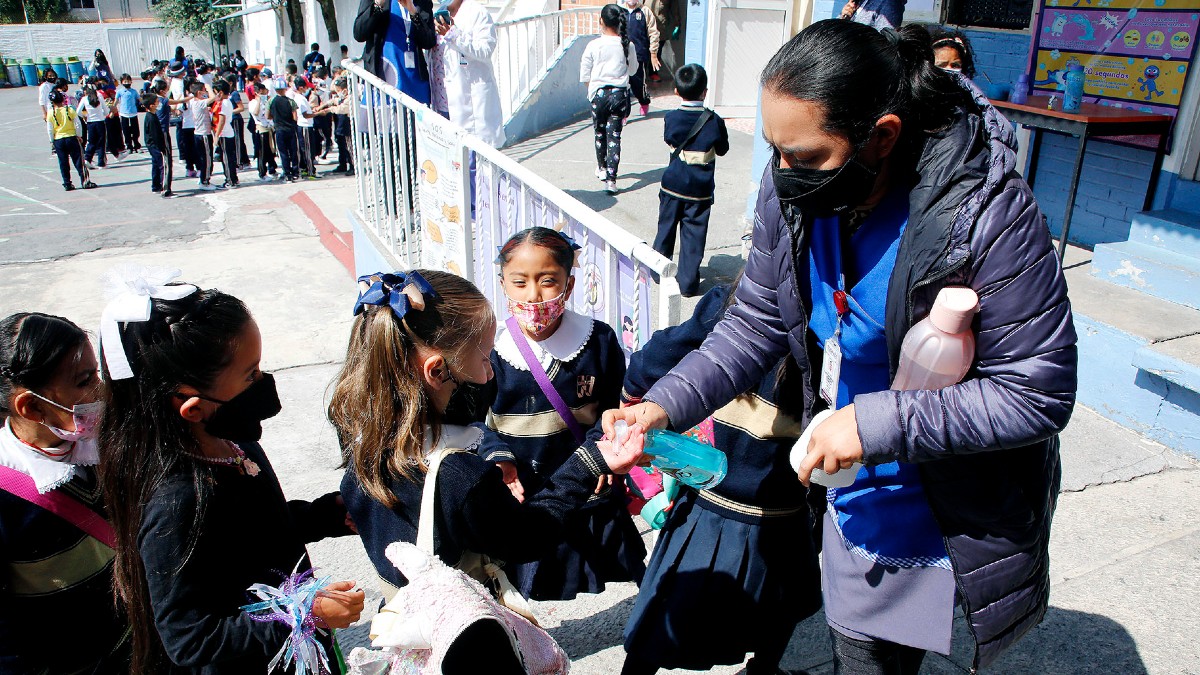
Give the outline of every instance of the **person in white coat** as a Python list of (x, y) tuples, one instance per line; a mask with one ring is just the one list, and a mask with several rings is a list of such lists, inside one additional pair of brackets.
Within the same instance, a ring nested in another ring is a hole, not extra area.
[(449, 17), (439, 12), (434, 19), (434, 26), (439, 36), (437, 46), (431, 53), (431, 83), (433, 107), (453, 122), (494, 147), (501, 147), (505, 140), (501, 102), (491, 60), (497, 41), (495, 25), (486, 8), (475, 0), (454, 0), (448, 7)]

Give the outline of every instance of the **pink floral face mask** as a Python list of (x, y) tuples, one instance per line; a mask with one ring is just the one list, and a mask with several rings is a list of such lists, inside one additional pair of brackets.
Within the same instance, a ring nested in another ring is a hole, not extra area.
[(566, 293), (564, 292), (555, 298), (542, 302), (524, 302), (513, 300), (510, 296), (507, 300), (507, 307), (510, 314), (515, 317), (524, 329), (536, 335), (541, 333), (548, 327), (553, 324), (564, 314), (566, 307)]

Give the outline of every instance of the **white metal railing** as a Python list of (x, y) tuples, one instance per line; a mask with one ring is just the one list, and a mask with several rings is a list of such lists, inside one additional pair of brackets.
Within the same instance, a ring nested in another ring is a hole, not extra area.
[(571, 304), (573, 310), (610, 323), (630, 352), (644, 344), (653, 330), (680, 322), (680, 292), (674, 277), (677, 266), (643, 241), (505, 155), (363, 69), (360, 65), (346, 60), (343, 65), (356, 109), (352, 114), (359, 217), (385, 253), (403, 268), (434, 267), (459, 273), (474, 281), (491, 301), (500, 319), (508, 315), (494, 265), (495, 249), (515, 232), (537, 224), (568, 232), (582, 247)]
[(496, 75), (504, 117), (507, 120), (531, 91), (532, 87), (551, 65), (560, 48), (576, 36), (599, 34), (599, 7), (582, 7), (496, 23), (497, 45), (492, 57), (493, 69)]

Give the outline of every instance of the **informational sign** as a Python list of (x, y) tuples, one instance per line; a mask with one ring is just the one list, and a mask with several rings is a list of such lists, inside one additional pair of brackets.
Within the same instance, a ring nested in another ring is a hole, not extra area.
[(500, 270), (495, 261), (500, 247), (515, 233), (529, 227), (540, 226), (566, 233), (580, 246), (572, 272), (575, 280), (569, 306), (572, 311), (609, 324), (615, 331), (628, 357), (648, 340), (652, 330), (650, 281), (646, 269), (613, 248), (602, 238), (565, 213), (556, 205), (534, 191), (525, 189), (518, 178), (481, 159), (476, 170), (475, 269), (476, 283), (492, 303), (499, 319), (507, 318), (506, 298), (499, 278)]
[(1042, 93), (1063, 92), (1065, 74), (1070, 63), (1080, 63), (1085, 71), (1084, 101), (1154, 113), (1175, 114), (1180, 104), (1188, 70), (1195, 54), (1195, 42), (1200, 24), (1200, 5), (1194, 0), (1041, 0), (1031, 60), (1031, 85)]
[(420, 268), (445, 270), (464, 277), (467, 273), (467, 248), (470, 244), (465, 235), (464, 219), (471, 216), (465, 212), (469, 207), (464, 201), (462, 146), (457, 134), (448, 124), (422, 124), (422, 133), (417, 134), (417, 180), (421, 241)]

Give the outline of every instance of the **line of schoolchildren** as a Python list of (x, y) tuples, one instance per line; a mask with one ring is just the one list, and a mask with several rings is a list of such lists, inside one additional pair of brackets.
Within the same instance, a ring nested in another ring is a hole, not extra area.
[[(164, 197), (174, 197), (175, 160), (181, 162), (184, 177), (197, 179), (197, 190), (208, 191), (239, 186), (238, 170), (251, 171), (251, 146), (260, 181), (317, 179), (317, 164), (334, 162), (328, 155), (337, 150), (337, 166), (326, 174), (353, 175), (346, 81), (329, 77), (326, 68), (315, 68), (310, 78), (296, 74), (295, 64), (288, 64), (289, 76), (275, 78), (255, 68), (214, 73), (207, 64), (187, 61), (155, 62), (142, 75), (144, 83), (140, 91), (133, 88), (130, 75), (122, 75), (114, 94), (86, 80), (74, 97), (66, 96), (67, 82), (48, 75), (39, 94), (54, 153), (58, 155), (65, 190), (75, 189), (69, 172), (74, 165), (84, 187), (96, 187), (87, 171), (107, 166), (106, 148), (119, 159), (145, 148), (151, 159), (151, 191)], [(212, 182), (216, 161), (222, 164), (224, 181), (219, 185)], [(53, 90), (65, 93), (57, 104), (50, 101)], [(171, 144), (170, 129), (174, 128), (175, 143)]]
[[(428, 459), (440, 461), (434, 495), (435, 553), (450, 566), (470, 551), (501, 562), (523, 595), (540, 600), (560, 600), (602, 591), (607, 582), (633, 580), (642, 587), (626, 630), (627, 673), (651, 673), (662, 667), (708, 668), (753, 657), (749, 673), (774, 673), (796, 623), (821, 605), (806, 493), (788, 466), (787, 453), (801, 429), (777, 393), (786, 369), (714, 415), (714, 442), (729, 458), (728, 478), (715, 490), (685, 493), (677, 500), (650, 560), (629, 512), (624, 481), (612, 481), (643, 460), (634, 443), (614, 445), (599, 437), (600, 413), (636, 398), (711, 331), (732, 294), (724, 285), (709, 293), (689, 323), (657, 334), (629, 365), (613, 328), (570, 310), (577, 245), (555, 230), (537, 227), (517, 233), (502, 247), (497, 263), (511, 318), (497, 326), (494, 309), (478, 289), (457, 275), (432, 270), (361, 277), (346, 358), (327, 409), (346, 467), (340, 490), (310, 502), (286, 501), (268, 455), (259, 444), (263, 422), (281, 411), (274, 379), (261, 371), (262, 337), (248, 309), (233, 296), (173, 281), (176, 273), (125, 271), (100, 329), (101, 365), (85, 332), (64, 318), (25, 312), (0, 320), (0, 641), (0, 671), (164, 672), (263, 673), (289, 633), (283, 624), (255, 622), (239, 611), (251, 583), (275, 584), (304, 557), (306, 542), (358, 533), (389, 596), (408, 582), (383, 554), (389, 543), (416, 540)], [(341, 629), (358, 619), (365, 599), (349, 580), (329, 585), (312, 606), (321, 626)], [(486, 653), (452, 674), (480, 672), (494, 656)], [(74, 649), (60, 649), (60, 630), (72, 630)], [(730, 620), (712, 622), (714, 607)]]
[[(687, 64), (675, 72), (675, 90), (682, 100), (681, 107), (664, 115), (664, 140), (672, 152), (661, 182), (658, 231), (653, 248), (670, 259), (674, 254), (677, 238), (681, 241), (678, 280), (683, 296), (699, 295), (699, 268), (704, 254), (710, 211), (715, 197), (715, 160), (729, 151), (729, 138), (723, 118), (702, 104), (707, 94), (707, 73), (701, 65)], [(648, 114), (650, 100), (646, 83), (647, 59), (656, 72), (661, 64), (649, 46), (659, 38), (653, 13), (643, 12), (641, 0), (624, 0), (624, 5), (608, 4), (600, 10), (601, 35), (588, 45), (581, 61), (580, 80), (587, 83), (595, 137), (596, 175), (609, 194), (616, 194), (621, 148), (622, 129), (631, 111), (632, 99), (638, 99), (643, 117)]]

